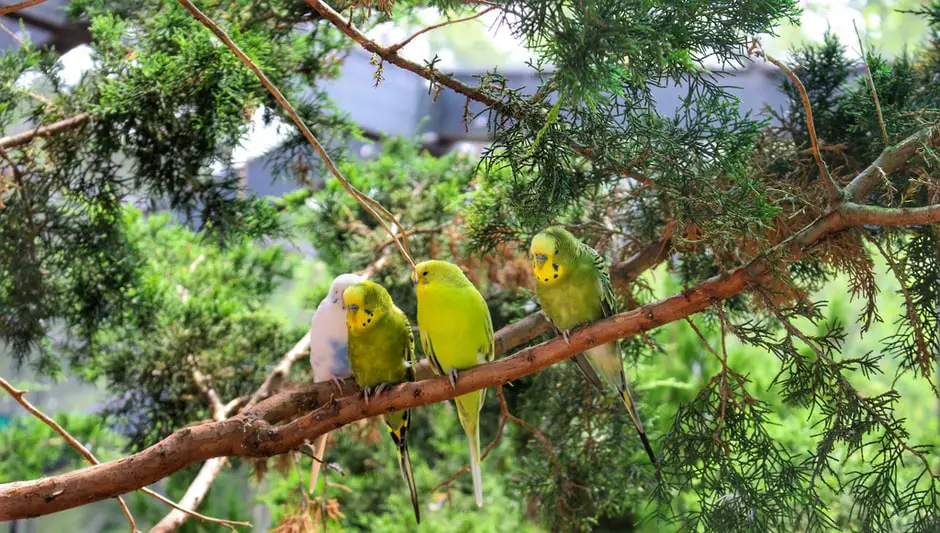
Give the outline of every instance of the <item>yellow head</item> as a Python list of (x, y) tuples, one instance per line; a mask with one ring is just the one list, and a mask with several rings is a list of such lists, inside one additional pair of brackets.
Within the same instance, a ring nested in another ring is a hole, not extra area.
[(530, 246), (530, 253), (534, 275), (538, 284), (549, 285), (562, 281), (569, 273), (575, 260), (578, 249), (578, 240), (566, 230), (559, 227), (550, 227), (537, 234), (532, 240)]
[(362, 281), (346, 288), (343, 293), (343, 300), (346, 311), (346, 318), (347, 328), (351, 334), (368, 330), (376, 324), (388, 312), (390, 297), (387, 292), (382, 286), (370, 281)]
[(412, 280), (415, 286), (417, 296), (420, 298), (422, 294), (429, 290), (433, 290), (448, 287), (472, 286), (472, 284), (460, 268), (456, 265), (445, 261), (435, 260), (431, 260), (417, 264), (416, 269), (412, 274)]

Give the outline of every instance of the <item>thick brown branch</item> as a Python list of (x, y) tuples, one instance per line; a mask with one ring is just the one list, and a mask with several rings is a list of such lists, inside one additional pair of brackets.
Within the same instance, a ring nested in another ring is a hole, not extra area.
[(940, 205), (912, 208), (888, 208), (850, 203), (846, 203), (839, 209), (847, 225), (905, 226), (930, 224), (940, 221)]
[[(180, 509), (196, 509), (202, 503), (210, 488), (226, 463), (226, 458), (218, 457), (207, 460), (203, 465), (179, 502), (179, 508), (175, 508), (162, 519), (151, 529), (149, 533), (169, 533), (179, 528), (190, 516), (187, 512)], [(229, 413), (207, 377), (197, 370), (193, 370), (192, 374), (195, 382), (209, 402), (213, 420), (220, 421), (225, 419)], [(191, 265), (190, 270), (195, 269)]]
[(889, 173), (902, 166), (909, 160), (924, 146), (936, 146), (940, 140), (940, 129), (930, 126), (915, 133), (893, 146), (885, 148), (876, 160), (850, 182), (843, 190), (846, 201), (859, 202), (863, 201), (872, 188), (883, 179), (883, 173)]
[[(34, 406), (24, 397), (28, 391), (17, 389), (0, 376), (0, 388), (2, 388), (13, 397), (15, 401), (21, 405), (24, 409), (47, 425), (62, 437), (70, 446), (76, 450), (88, 461), (93, 464), (100, 464), (100, 462), (85, 446), (80, 443), (60, 425), (51, 418)], [(118, 495), (117, 499), (129, 523), (131, 533), (137, 533), (136, 523), (125, 501)]]
[(0, 148), (5, 149), (21, 146), (28, 143), (38, 137), (42, 138), (52, 136), (72, 130), (82, 125), (90, 119), (91, 115), (87, 112), (55, 122), (51, 124), (17, 134), (5, 137), (0, 139)]

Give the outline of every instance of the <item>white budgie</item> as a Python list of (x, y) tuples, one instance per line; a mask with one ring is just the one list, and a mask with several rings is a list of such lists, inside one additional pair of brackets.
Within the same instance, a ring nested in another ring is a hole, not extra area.
[[(343, 292), (348, 287), (365, 280), (367, 278), (354, 274), (342, 274), (335, 278), (328, 293), (320, 303), (312, 319), (310, 338), (310, 359), (314, 382), (332, 381), (341, 392), (340, 380), (350, 376), (351, 369), (348, 357), (348, 332), (346, 322), (346, 312), (343, 302)], [(318, 438), (314, 446), (314, 459), (311, 473), (310, 492), (314, 490), (329, 434), (325, 434)]]

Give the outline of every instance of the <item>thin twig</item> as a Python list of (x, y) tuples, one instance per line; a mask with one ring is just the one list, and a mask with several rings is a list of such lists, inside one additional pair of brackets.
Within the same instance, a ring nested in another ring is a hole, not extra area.
[(864, 64), (868, 82), (869, 83), (873, 99), (884, 144), (886, 148), (890, 143), (886, 128), (885, 123), (876, 88), (867, 58), (867, 56), (859, 30), (853, 18), (853, 25), (858, 41), (863, 64)]
[(46, 0), (26, 0), (16, 4), (7, 6), (0, 7), (0, 17), (5, 16), (16, 11), (37, 5), (45, 1)]
[[(203, 13), (189, 0), (178, 0), (179, 4), (185, 8), (202, 24), (214, 34), (235, 54), (237, 58), (251, 70), (259, 80), (278, 102), (321, 158), (329, 170), (340, 183), (386, 230), (395, 241), (397, 247), (412, 269), (415, 270), (415, 263), (408, 250), (404, 228), (395, 217), (377, 202), (354, 187), (340, 172), (323, 147), (298, 114), (290, 103), (264, 73), (215, 22)], [(402, 233), (400, 243), (396, 234), (376, 210), (387, 216)]]
[(830, 201), (834, 202), (842, 198), (841, 190), (832, 177), (821, 155), (814, 122), (811, 105), (805, 88), (794, 72), (780, 61), (763, 51), (755, 39), (752, 49), (755, 54), (764, 58), (779, 68), (791, 79), (800, 95), (806, 116), (806, 121), (812, 149), (819, 171), (822, 180), (828, 192)]
[(418, 31), (399, 43), (388, 47), (389, 52), (396, 53), (402, 48), (408, 44), (417, 37), (425, 33), (448, 25), (460, 23), (472, 20), (478, 18), (487, 13), (497, 8), (497, 6), (493, 5), (473, 15), (459, 19), (443, 21)]
[(20, 37), (16, 35), (13, 31), (4, 24), (0, 22), (0, 30), (6, 33), (15, 41), (21, 46), (28, 51), (29, 48)]
[(86, 112), (43, 126), (38, 127), (21, 133), (0, 138), (0, 148), (11, 148), (21, 146), (28, 143), (37, 137), (49, 137), (73, 130), (85, 124), (91, 117), (90, 113)]
[(717, 443), (721, 444), (720, 438), (724, 423), (728, 393), (727, 378), (728, 369), (727, 362), (727, 355), (724, 338), (725, 334), (725, 329), (724, 320), (722, 317), (722, 349), (723, 355), (719, 355), (716, 350), (712, 347), (703, 334), (690, 317), (685, 317), (686, 321), (699, 338), (708, 351), (718, 360), (722, 368), (720, 375), (720, 397), (721, 397), (719, 422), (714, 437)]
[(245, 527), (249, 528), (253, 527), (251, 523), (247, 522), (233, 521), (215, 518), (204, 515), (192, 510), (186, 509), (169, 499), (163, 496), (158, 493), (146, 488), (141, 488), (140, 491), (152, 497), (175, 509), (200, 520), (204, 522), (218, 524), (229, 528), (233, 530), (237, 527)]
[(929, 379), (932, 370), (931, 365), (931, 357), (920, 322), (917, 316), (917, 310), (907, 286), (907, 276), (903, 269), (898, 265), (889, 249), (882, 246), (876, 239), (868, 237), (868, 239), (878, 250), (886, 260), (891, 270), (898, 282), (905, 301), (906, 315), (912, 326), (919, 354), (918, 361), (923, 377)]
[[(75, 449), (88, 461), (93, 464), (100, 464), (96, 457), (83, 445), (79, 442), (60, 425), (51, 418), (46, 415), (24, 398), (28, 391), (24, 390), (20, 390), (14, 387), (2, 377), (0, 377), (0, 386), (16, 400), (24, 409), (47, 425), (65, 439), (68, 444)], [(130, 529), (132, 533), (138, 533), (135, 521), (126, 503), (119, 495), (117, 499), (129, 523)]]

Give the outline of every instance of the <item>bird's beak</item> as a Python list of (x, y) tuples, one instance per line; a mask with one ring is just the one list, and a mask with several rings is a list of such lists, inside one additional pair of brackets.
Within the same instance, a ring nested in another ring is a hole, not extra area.
[(411, 275), (411, 280), (413, 284), (413, 286), (417, 286), (418, 281), (417, 272), (415, 271), (413, 271)]

